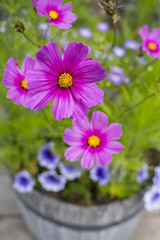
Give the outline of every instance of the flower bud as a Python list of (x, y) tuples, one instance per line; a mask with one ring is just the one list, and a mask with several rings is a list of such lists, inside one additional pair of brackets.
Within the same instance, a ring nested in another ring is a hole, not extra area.
[(23, 33), (25, 29), (25, 27), (23, 23), (19, 21), (15, 23), (14, 27), (17, 32)]
[(104, 9), (106, 13), (110, 16), (112, 16), (116, 14), (117, 12), (117, 8), (116, 1), (114, 0), (108, 0), (110, 1), (105, 1), (104, 4)]

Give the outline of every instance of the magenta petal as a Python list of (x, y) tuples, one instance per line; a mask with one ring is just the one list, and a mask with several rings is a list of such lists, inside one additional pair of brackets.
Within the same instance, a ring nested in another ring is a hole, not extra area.
[(18, 105), (21, 104), (25, 97), (26, 96), (25, 92), (26, 91), (20, 88), (16, 88), (18, 89), (9, 89), (7, 93), (7, 98), (12, 99), (14, 103), (14, 104)]
[(95, 157), (97, 165), (103, 168), (104, 168), (106, 164), (108, 164), (112, 162), (112, 156), (107, 149), (103, 149), (103, 150), (96, 152), (95, 153)]
[(101, 68), (101, 66), (99, 62), (97, 61), (89, 60), (84, 62), (77, 67), (72, 75), (74, 79), (74, 82), (84, 84), (96, 82), (104, 80), (106, 77), (106, 69)]
[(82, 118), (80, 119), (84, 119), (88, 113), (89, 111), (88, 107), (86, 105), (83, 101), (80, 100), (82, 99), (77, 100), (77, 99), (74, 95), (73, 97), (73, 101), (74, 107), (72, 116), (71, 116), (74, 120)]
[(48, 22), (50, 23), (48, 24), (54, 25), (59, 29), (68, 29), (72, 27), (72, 25), (64, 22), (55, 22), (52, 20)]
[(69, 89), (60, 88), (59, 86), (53, 105), (53, 114), (55, 118), (56, 119), (60, 121), (63, 118), (68, 118), (72, 115), (74, 107), (73, 106), (73, 98), (69, 90)]
[(57, 87), (53, 87), (55, 88), (51, 88), (53, 89), (49, 91), (45, 91), (39, 92), (36, 94), (32, 94), (31, 90), (30, 92), (29, 90), (28, 97), (28, 101), (30, 98), (30, 108), (36, 110), (40, 109), (46, 106), (49, 102), (53, 100), (55, 96), (57, 91)]
[(34, 58), (27, 56), (24, 61), (22, 66), (22, 70), (23, 74), (25, 74), (29, 71), (34, 69), (35, 67), (36, 69), (36, 60)]
[(87, 117), (84, 119), (74, 120), (72, 121), (73, 127), (75, 130), (80, 132), (84, 133), (91, 129), (91, 127)]
[(72, 4), (73, 3), (69, 2), (65, 4), (61, 7), (61, 11), (65, 12), (66, 11), (70, 11), (72, 8)]
[(52, 9), (56, 7), (56, 8), (61, 6), (63, 2), (63, 0), (38, 0), (36, 7), (36, 9), (38, 13), (38, 14), (42, 15), (46, 15), (47, 11), (47, 9)]
[(4, 71), (4, 77), (2, 81), (4, 86), (8, 88), (11, 88), (20, 87), (21, 83), (21, 82), (24, 78), (24, 77), (20, 71), (18, 67), (18, 65), (16, 61), (15, 62), (13, 58), (10, 58), (7, 63), (6, 68)]
[(152, 41), (152, 39), (158, 42), (160, 41), (160, 29), (155, 28), (155, 29), (152, 30), (149, 35), (149, 37)]
[(67, 12), (63, 14), (63, 22), (68, 23), (69, 24), (74, 22), (74, 20), (75, 22), (77, 18), (76, 14), (68, 12)]
[(81, 159), (81, 166), (84, 168), (88, 169), (88, 170), (92, 168), (95, 162), (95, 157), (93, 152), (89, 150), (91, 149), (89, 147), (88, 150), (86, 150), (82, 158)]
[(63, 140), (66, 144), (71, 145), (81, 145), (82, 143), (82, 139), (83, 135), (76, 131), (72, 129), (67, 128), (66, 130), (65, 128), (65, 131), (63, 135)]
[(83, 155), (84, 151), (84, 150), (76, 146), (72, 146), (70, 147), (69, 147), (66, 151), (64, 155), (66, 158), (66, 159), (71, 161), (72, 162), (76, 161)]
[(57, 85), (58, 87), (58, 78), (52, 75), (51, 75), (46, 72), (39, 69), (35, 69), (37, 70), (27, 72), (26, 76), (26, 80), (28, 81), (27, 85), (32, 93), (37, 93), (42, 91), (42, 92), (55, 87)]
[(52, 75), (59, 77), (64, 71), (63, 67), (62, 58), (60, 53), (56, 44), (51, 42), (48, 42), (47, 46), (42, 47), (38, 53), (36, 54), (37, 58), (36, 58), (38, 63), (44, 71), (45, 71)]
[(119, 139), (122, 135), (123, 134), (122, 130), (122, 126), (121, 124), (113, 123), (111, 124), (107, 127), (107, 133), (106, 131), (107, 136), (107, 140), (110, 141)]
[(90, 108), (91, 107), (95, 106), (103, 102), (103, 99), (104, 93), (97, 85), (93, 84), (81, 84), (75, 83), (71, 88), (73, 93), (76, 97), (76, 98), (85, 102), (86, 106)]
[(139, 34), (144, 42), (145, 41), (148, 39), (149, 33), (148, 26), (146, 25), (144, 26), (139, 30)]
[(103, 112), (97, 111), (98, 112), (93, 112), (92, 115), (91, 123), (92, 129), (98, 129), (102, 132), (106, 132), (108, 124), (108, 119), (107, 114), (106, 116)]
[(109, 153), (115, 154), (119, 154), (122, 150), (124, 146), (120, 143), (117, 141), (111, 141), (113, 142), (108, 142), (107, 145), (107, 149)]
[(75, 67), (83, 61), (84, 61), (89, 51), (89, 48), (83, 44), (81, 43), (73, 42), (69, 44), (65, 51), (64, 55), (64, 59), (63, 59), (65, 71), (70, 73), (71, 75)]

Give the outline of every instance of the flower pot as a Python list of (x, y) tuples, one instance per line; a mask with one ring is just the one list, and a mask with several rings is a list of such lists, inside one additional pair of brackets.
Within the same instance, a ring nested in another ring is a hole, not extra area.
[(136, 196), (122, 201), (116, 202), (111, 203), (107, 205), (91, 206), (81, 206), (68, 203), (55, 199), (40, 192), (34, 190), (32, 193), (23, 195), (21, 194), (17, 194), (17, 199), (22, 213), (25, 221), (29, 229), (36, 238), (38, 240), (89, 240), (123, 240), (127, 238), (133, 231), (139, 220), (143, 212), (143, 207), (142, 194)]

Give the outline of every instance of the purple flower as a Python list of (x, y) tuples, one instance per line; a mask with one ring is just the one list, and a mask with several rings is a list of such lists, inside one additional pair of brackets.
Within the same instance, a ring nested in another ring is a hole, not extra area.
[(160, 166), (156, 167), (155, 166), (154, 172), (155, 170), (155, 175), (153, 179), (153, 183), (158, 187), (160, 187)]
[(37, 2), (40, 0), (31, 0), (33, 7), (36, 9)]
[(67, 118), (71, 117), (74, 119), (80, 118), (84, 118), (88, 112), (89, 108), (95, 106), (103, 101), (103, 97), (104, 93), (98, 86), (92, 83), (99, 81), (104, 80), (106, 76), (106, 70), (101, 68), (100, 63), (91, 59), (86, 58), (89, 50), (87, 46), (86, 46), (81, 43), (74, 42), (70, 43), (64, 52), (63, 60), (56, 43), (49, 42), (46, 46), (42, 47), (38, 53), (36, 59), (40, 67), (33, 71), (30, 71), (27, 75), (28, 86), (30, 90), (29, 92), (29, 96), (32, 100), (29, 108), (36, 110), (45, 107), (48, 103), (54, 99), (53, 106), (53, 114), (56, 119), (60, 120), (63, 118)]
[(147, 64), (147, 60), (146, 62), (145, 57), (141, 56), (142, 57), (139, 57), (138, 61), (138, 65), (146, 65)]
[(113, 52), (114, 56), (115, 56), (119, 58), (123, 58), (125, 56), (126, 52), (127, 51), (123, 48), (118, 46), (116, 46), (113, 48)]
[(109, 72), (108, 77), (109, 81), (113, 83), (113, 84), (118, 86), (119, 85), (123, 82), (124, 78), (124, 76), (120, 74), (110, 73)]
[(149, 55), (156, 58), (160, 58), (160, 29), (154, 28), (156, 29), (154, 29), (150, 32), (149, 33), (148, 26), (146, 25), (144, 26), (140, 29), (139, 33), (143, 41), (142, 46), (142, 50), (146, 52)]
[(149, 174), (148, 173), (148, 165), (147, 164), (143, 164), (142, 169), (138, 170), (137, 177), (136, 179), (138, 183), (141, 183), (148, 179)]
[(24, 193), (32, 192), (31, 191), (33, 190), (35, 183), (35, 182), (28, 171), (24, 170), (24, 171), (18, 173), (14, 175), (14, 182), (13, 187), (17, 192), (25, 194)]
[(73, 13), (70, 12), (72, 8), (72, 6), (71, 2), (67, 3), (62, 6), (63, 2), (63, 0), (38, 0), (36, 7), (37, 13), (43, 16), (47, 16), (49, 19), (49, 24), (54, 25), (58, 28), (63, 29), (68, 29), (73, 26), (70, 24), (73, 23), (77, 18), (77, 16)]
[(54, 170), (58, 165), (58, 163), (60, 159), (59, 157), (54, 154), (53, 154), (51, 150), (52, 150), (54, 146), (53, 142), (52, 142), (45, 144), (43, 147), (39, 149), (38, 157), (39, 165), (48, 169)]
[(8, 90), (7, 94), (7, 98), (12, 99), (15, 104), (17, 105), (21, 104), (25, 107), (27, 108), (29, 107), (28, 96), (27, 96), (29, 91), (26, 78), (26, 73), (27, 75), (28, 71), (33, 70), (36, 66), (36, 60), (30, 57), (26, 57), (23, 63), (22, 68), (22, 73), (18, 67), (18, 63), (12, 58), (9, 59), (7, 63), (6, 68), (4, 71), (4, 77), (2, 81), (4, 86), (10, 89)]
[(98, 111), (93, 113), (92, 114), (92, 118), (90, 123), (88, 118), (77, 120), (73, 120), (73, 129), (66, 129), (63, 138), (64, 142), (71, 146), (66, 150), (65, 155), (66, 159), (72, 162), (77, 161), (81, 156), (81, 166), (88, 169), (92, 168), (96, 160), (97, 165), (103, 168), (112, 161), (112, 154), (117, 154), (121, 152), (124, 146), (117, 141), (123, 134), (121, 124), (113, 123), (108, 126), (108, 118), (103, 112)]
[(111, 72), (116, 74), (123, 75), (124, 74), (123, 69), (117, 66), (111, 66), (109, 69)]
[(127, 49), (135, 50), (135, 51), (140, 49), (141, 44), (138, 42), (134, 40), (126, 40), (124, 44)]
[(41, 173), (38, 177), (38, 179), (42, 186), (46, 191), (58, 192), (64, 189), (66, 184), (66, 180), (67, 181), (65, 177), (64, 176), (56, 175), (58, 174), (54, 171), (49, 171)]
[(82, 170), (80, 166), (79, 165), (75, 166), (69, 165), (61, 162), (59, 166), (61, 174), (68, 180), (73, 180), (80, 177), (82, 174)]
[(92, 37), (92, 31), (88, 28), (82, 28), (78, 30), (80, 31), (79, 32), (80, 36), (81, 36), (88, 39)]
[(150, 190), (149, 190), (145, 193), (144, 198), (145, 206), (146, 210), (150, 211), (159, 210), (160, 208), (160, 188), (156, 186), (152, 186)]
[(108, 24), (105, 22), (99, 22), (97, 25), (97, 29), (101, 32), (107, 32), (109, 28)]
[(132, 80), (128, 77), (124, 77), (124, 83), (129, 84), (131, 81)]
[(91, 169), (90, 173), (90, 177), (94, 182), (98, 182), (100, 186), (101, 185), (102, 187), (102, 185), (106, 185), (109, 182), (111, 174), (110, 169), (107, 165), (105, 168), (97, 167), (99, 166), (95, 166)]

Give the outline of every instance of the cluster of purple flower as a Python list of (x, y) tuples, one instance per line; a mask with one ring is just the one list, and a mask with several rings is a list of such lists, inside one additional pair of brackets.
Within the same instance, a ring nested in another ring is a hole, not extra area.
[[(47, 191), (51, 191), (56, 192), (62, 191), (65, 187), (67, 181), (72, 181), (80, 177), (81, 177), (82, 173), (83, 173), (82, 169), (80, 165), (69, 165), (58, 161), (60, 160), (58, 156), (57, 156), (53, 153), (52, 152), (54, 145), (51, 141), (50, 143), (45, 144), (44, 146), (39, 149), (38, 156), (39, 165), (49, 170), (45, 171), (44, 171), (38, 176), (38, 180), (43, 188)], [(14, 179), (14, 186), (13, 184), (14, 189), (20, 193), (27, 193), (32, 191), (35, 185), (35, 181), (32, 177), (29, 172), (25, 170), (17, 174), (15, 174)], [(90, 177), (93, 181), (97, 181), (100, 185), (105, 185), (109, 182), (111, 173), (109, 167), (102, 168), (97, 166), (95, 166), (90, 172)], [(57, 167), (62, 175), (58, 175), (56, 171)]]
[[(145, 193), (144, 198), (145, 206), (146, 210), (150, 211), (159, 210), (160, 208), (160, 167), (156, 167), (154, 171), (155, 171), (155, 174), (153, 178), (153, 186)], [(137, 182), (139, 183), (143, 183), (144, 181), (148, 179), (149, 174), (148, 173), (148, 165), (146, 164), (145, 163), (142, 167), (142, 169), (138, 170), (137, 178)]]
[(117, 66), (111, 66), (109, 70), (110, 70), (110, 74), (109, 72), (108, 77), (109, 81), (113, 83), (113, 84), (118, 86), (119, 85), (123, 82), (127, 84), (131, 83), (130, 82), (130, 78), (125, 76), (124, 73), (123, 69)]

